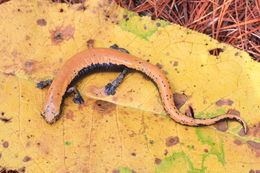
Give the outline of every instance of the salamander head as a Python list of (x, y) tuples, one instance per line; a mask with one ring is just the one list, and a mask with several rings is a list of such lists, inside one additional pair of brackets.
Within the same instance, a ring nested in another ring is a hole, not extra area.
[(60, 112), (55, 110), (52, 106), (48, 105), (47, 105), (44, 110), (45, 111), (41, 112), (41, 114), (46, 121), (47, 123), (51, 124), (57, 121), (60, 117)]

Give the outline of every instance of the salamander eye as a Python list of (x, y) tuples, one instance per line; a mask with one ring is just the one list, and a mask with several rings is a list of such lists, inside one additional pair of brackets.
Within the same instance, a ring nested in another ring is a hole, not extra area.
[(46, 115), (45, 111), (43, 112), (41, 112), (41, 116), (45, 117), (45, 113)]

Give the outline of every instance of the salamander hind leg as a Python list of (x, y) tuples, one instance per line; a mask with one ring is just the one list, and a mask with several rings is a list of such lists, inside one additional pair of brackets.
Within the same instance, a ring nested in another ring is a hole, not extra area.
[(130, 71), (130, 69), (125, 67), (123, 71), (113, 82), (109, 83), (105, 86), (105, 93), (108, 95), (114, 95), (116, 92), (116, 88), (118, 87), (125, 77)]
[(45, 88), (50, 85), (51, 85), (52, 81), (53, 80), (47, 80), (43, 81), (40, 81), (39, 84), (38, 82), (36, 87), (41, 89)]
[(84, 100), (80, 94), (76, 87), (71, 87), (66, 91), (66, 95), (67, 94), (75, 93), (74, 94), (73, 102), (77, 104), (83, 104), (84, 102)]

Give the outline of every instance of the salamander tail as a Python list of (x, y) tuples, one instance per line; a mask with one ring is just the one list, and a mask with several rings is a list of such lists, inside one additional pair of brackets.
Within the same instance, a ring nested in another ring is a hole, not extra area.
[(224, 114), (226, 115), (221, 115), (213, 118), (207, 119), (195, 119), (195, 123), (198, 123), (198, 125), (211, 125), (217, 123), (221, 121), (228, 120), (232, 120), (237, 121), (242, 125), (244, 133), (247, 134), (248, 130), (248, 128), (244, 120), (239, 116), (231, 114)]
[(239, 116), (231, 114), (226, 114), (211, 118), (204, 119), (198, 118), (189, 117), (183, 114), (178, 113), (175, 111), (170, 113), (170, 117), (177, 122), (184, 125), (191, 126), (207, 126), (215, 124), (222, 121), (228, 120), (232, 120), (237, 121), (242, 125), (244, 133), (247, 134), (248, 130), (248, 128), (244, 120)]

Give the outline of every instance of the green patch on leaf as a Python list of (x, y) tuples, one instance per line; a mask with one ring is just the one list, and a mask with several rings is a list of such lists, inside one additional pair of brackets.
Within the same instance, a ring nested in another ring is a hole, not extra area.
[(72, 144), (71, 142), (67, 141), (66, 142), (65, 140), (64, 145), (68, 146)]
[(119, 167), (118, 169), (120, 173), (133, 173), (134, 171), (129, 168), (125, 167)]
[(192, 173), (199, 173), (204, 172), (204, 170), (195, 168), (193, 165), (193, 164), (187, 155), (183, 152), (175, 152), (170, 156), (162, 160), (162, 162), (158, 165), (156, 166), (155, 171), (157, 173), (172, 173), (179, 172), (176, 170), (184, 170), (182, 171), (188, 170), (185, 172)]
[(158, 28), (163, 27), (164, 27), (170, 24), (170, 22), (165, 21), (161, 20), (151, 21), (150, 17), (146, 16), (141, 17), (139, 16), (135, 13), (127, 11), (126, 12), (125, 10), (123, 19), (119, 22), (119, 26), (123, 29), (122, 30), (130, 32), (146, 40), (158, 30)]
[(202, 165), (202, 167), (204, 167), (204, 163), (207, 157), (211, 155), (215, 155), (220, 163), (223, 165), (225, 164), (224, 146), (224, 143), (222, 137), (214, 135), (211, 134), (213, 133), (203, 133), (202, 129), (197, 128), (196, 130), (196, 134), (198, 138), (198, 139), (202, 144), (206, 144), (210, 146), (210, 148), (208, 152), (203, 154)]
[(224, 108), (219, 108), (214, 111), (216, 112), (199, 112), (198, 115), (197, 113), (195, 117), (198, 118), (209, 118), (216, 117), (217, 116), (226, 114), (226, 112), (227, 112), (225, 108), (223, 107)]

